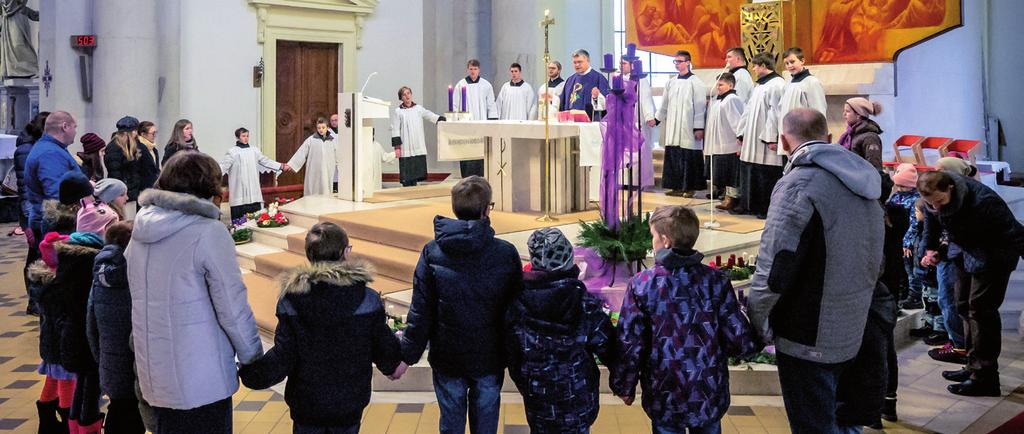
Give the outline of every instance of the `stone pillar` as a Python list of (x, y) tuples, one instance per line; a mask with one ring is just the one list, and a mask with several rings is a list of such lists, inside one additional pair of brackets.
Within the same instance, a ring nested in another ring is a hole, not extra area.
[(142, 120), (155, 120), (157, 115), (158, 64), (159, 54), (157, 40), (157, 0), (104, 0), (95, 2), (93, 9), (98, 45), (93, 58), (93, 100), (94, 132), (106, 139), (115, 129), (116, 121), (127, 114)]
[(491, 51), (495, 65), (493, 82), (497, 93), (501, 88), (502, 84), (510, 79), (508, 70), (512, 62), (519, 62), (522, 66), (523, 78), (537, 88), (543, 69), (542, 64), (543, 39), (542, 30), (538, 24), (543, 16), (543, 7), (535, 0), (523, 0), (512, 2), (498, 0), (492, 2), (491, 21), (492, 36)]
[[(93, 34), (92, 18), (93, 14), (92, 2), (77, 1), (40, 0), (39, 5), (40, 16), (39, 29), (39, 111), (63, 110), (71, 113), (76, 119), (79, 132), (92, 131), (92, 118), (89, 112), (90, 104), (82, 99), (79, 71), (79, 55), (70, 47), (70, 36), (74, 34)], [(52, 79), (48, 91), (44, 81), (47, 65)]]

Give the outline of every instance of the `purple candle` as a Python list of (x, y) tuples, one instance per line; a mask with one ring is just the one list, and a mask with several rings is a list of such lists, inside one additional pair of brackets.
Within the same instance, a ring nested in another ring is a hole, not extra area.
[(461, 112), (466, 112), (467, 89), (467, 88), (468, 87), (465, 86), (461, 87)]
[(448, 112), (452, 112), (454, 111), (453, 100), (453, 89), (452, 85), (448, 85)]
[(612, 79), (611, 88), (614, 89), (623, 89), (623, 77), (620, 75), (615, 75)]
[(603, 58), (604, 62), (604, 69), (606, 70), (610, 70), (614, 69), (613, 66), (613, 54), (609, 53), (605, 53)]
[(626, 52), (626, 57), (631, 58), (635, 57), (637, 45), (633, 43), (629, 43), (626, 47), (627, 51)]
[(631, 73), (634, 77), (638, 78), (643, 75), (643, 68), (641, 60), (635, 60), (631, 62), (632, 66)]

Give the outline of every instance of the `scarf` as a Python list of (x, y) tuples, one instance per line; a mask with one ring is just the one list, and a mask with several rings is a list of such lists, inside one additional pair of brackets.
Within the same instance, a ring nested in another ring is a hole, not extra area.
[(846, 131), (841, 135), (839, 140), (839, 144), (848, 150), (851, 149), (854, 130), (860, 125), (862, 121), (859, 121), (855, 123), (848, 125)]
[(154, 162), (156, 162), (159, 166), (159, 162), (156, 155), (155, 150), (155, 145), (147, 139), (140, 135), (138, 138), (139, 142), (143, 144), (149, 152), (150, 155)]

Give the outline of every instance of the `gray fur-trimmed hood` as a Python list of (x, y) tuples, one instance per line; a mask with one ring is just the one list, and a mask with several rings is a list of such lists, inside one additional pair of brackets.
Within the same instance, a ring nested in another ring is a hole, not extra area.
[(69, 233), (75, 231), (77, 222), (77, 214), (81, 207), (78, 203), (67, 205), (61, 204), (58, 200), (44, 200), (42, 204), (42, 213), (44, 222), (51, 231), (63, 233)]
[(53, 270), (40, 259), (35, 261), (29, 265), (27, 272), (27, 277), (31, 282), (45, 285), (51, 283), (54, 279), (56, 274), (55, 270)]
[(62, 241), (54, 244), (54, 249), (58, 255), (79, 256), (91, 255), (93, 256), (97, 255), (100, 249), (90, 246), (70, 243), (66, 241)]
[(281, 296), (288, 294), (304, 294), (309, 292), (313, 282), (323, 282), (345, 287), (361, 283), (365, 284), (373, 281), (374, 267), (366, 260), (358, 258), (351, 258), (341, 262), (321, 262), (298, 268), (283, 275), (279, 280), (282, 291)]
[(201, 199), (189, 194), (172, 192), (153, 189), (143, 191), (139, 199), (142, 208), (135, 218), (132, 238), (132, 242), (149, 243), (156, 243), (180, 233), (184, 229), (193, 225), (209, 224), (211, 220), (219, 220), (221, 214), (219, 207), (208, 200)]

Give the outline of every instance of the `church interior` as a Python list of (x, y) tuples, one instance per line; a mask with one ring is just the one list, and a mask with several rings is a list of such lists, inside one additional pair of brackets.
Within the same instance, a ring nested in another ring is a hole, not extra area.
[[(712, 396), (659, 404), (662, 380), (647, 378), (665, 368), (694, 383), (705, 352), (689, 360), (659, 360), (671, 338), (646, 349), (636, 401), (621, 394), (621, 363), (587, 353), (594, 376), (544, 388), (565, 373), (554, 367), (523, 383), (502, 361), (493, 414), (474, 414), (474, 385), (457, 409), (455, 432), (500, 433), (816, 432), (829, 419), (839, 432), (1024, 433), (1024, 277), (1016, 260), (1024, 245), (1001, 247), (1012, 259), (987, 322), (975, 318), (976, 288), (986, 275), (961, 258), (948, 286), (934, 265), (926, 283), (929, 248), (906, 244), (906, 209), (896, 248), (903, 287), (893, 290), (880, 370), (862, 368), (881, 391), (867, 424), (796, 411), (817, 396), (784, 375), (790, 342), (778, 332), (773, 343), (758, 323), (756, 300), (783, 292), (771, 264), (783, 262), (775, 236), (791, 222), (780, 186), (807, 168), (806, 146), (844, 147), (877, 191), (868, 202), (885, 204), (912, 190), (910, 225), (953, 224), (922, 186), (955, 159), (960, 178), (1006, 211), (1013, 231), (1024, 218), (1024, 128), (1019, 72), (1024, 65), (1013, 37), (1024, 3), (1012, 0), (189, 0), (0, 0), (0, 167), (4, 172), (0, 264), (0, 433), (223, 432), (210, 427), (170, 428), (148, 419), (145, 400), (161, 411), (197, 411), (198, 406), (164, 406), (153, 381), (132, 373), (143, 428), (111, 427), (117, 399), (105, 389), (105, 345), (90, 352), (98, 374), (70, 374), (76, 407), (88, 376), (99, 375), (99, 426), (72, 409), (72, 428), (47, 426), (40, 403), (61, 378), (41, 351), (49, 309), (38, 312), (26, 255), (44, 254), (32, 201), (51, 190), (22, 140), (42, 112), (34, 149), (49, 137), (66, 149), (91, 181), (88, 191), (98, 207), (109, 177), (125, 188), (117, 215), (136, 224), (125, 251), (133, 348), (148, 338), (138, 328), (157, 297), (140, 298), (135, 282), (165, 279), (142, 271), (140, 226), (162, 206), (151, 190), (165, 190), (183, 154), (203, 153), (219, 163), (221, 195), (201, 200), (220, 209), (216, 217), (234, 241), (233, 252), (214, 259), (232, 270), (200, 272), (198, 282), (238, 278), (263, 354), (290, 338), (300, 358), (335, 342), (283, 335), (282, 323), (307, 328), (283, 283), (316, 266), (310, 246), (329, 222), (346, 233), (339, 261), (365, 264), (374, 300), (404, 359), (390, 370), (377, 363), (368, 382), (368, 399), (350, 428), (313, 428), (294, 408), (309, 402), (358, 401), (361, 396), (298, 395), (315, 382), (288, 379), (256, 389), (245, 376), (247, 361), (214, 295), (201, 297), (221, 323), (231, 362), (225, 433), (435, 433), (454, 427), (439, 367), (446, 332), (476, 343), (497, 323), (506, 346), (514, 339), (504, 301), (472, 290), (446, 300), (441, 279), (459, 270), (476, 270), (454, 280), (497, 279), (498, 266), (469, 267), (495, 250), (465, 255), (440, 248), (444, 223), (466, 221), (457, 207), (469, 180), (487, 180), (482, 219), (498, 244), (513, 247), (524, 276), (537, 274), (537, 234), (567, 238), (574, 276), (612, 328), (613, 351), (625, 350), (627, 328), (648, 321), (643, 340), (663, 332), (636, 301), (641, 278), (664, 279), (664, 256), (681, 248), (658, 244), (659, 209), (692, 215), (695, 238), (684, 252), (701, 254), (696, 264), (719, 275), (759, 344), (752, 354), (722, 357), (725, 403), (709, 425), (667, 424), (666, 408), (708, 409)], [(577, 428), (541, 429), (537, 397), (585, 381), (596, 391), (596, 418)], [(800, 277), (834, 254), (895, 231), (885, 210), (874, 225), (843, 214), (823, 218), (824, 204), (812, 210), (826, 238), (843, 226), (864, 227), (856, 242), (829, 245), (791, 271)], [(149, 145), (156, 171), (147, 185), (113, 175), (112, 152), (124, 152), (132, 165), (146, 157)], [(792, 123), (804, 112), (820, 115), (821, 139), (793, 144)], [(955, 393), (947, 373), (962, 366), (966, 381), (995, 385), (986, 392)], [(858, 327), (821, 314), (813, 334)], [(968, 232), (1016, 240), (991, 219)], [(152, 374), (168, 363), (135, 355), (136, 371)], [(173, 308), (166, 319), (149, 316), (149, 323), (190, 330)], [(972, 242), (945, 226), (942, 241), (955, 241), (973, 259)], [(173, 393), (191, 397), (189, 373), (178, 371)], [(790, 315), (810, 318), (827, 305), (819, 282), (814, 309)], [(459, 260), (445, 265), (427, 263), (433, 248)], [(459, 312), (467, 306), (501, 305), (501, 313)], [(718, 348), (720, 344), (676, 338), (675, 345)], [(961, 319), (959, 338), (950, 329), (949, 304)], [(851, 257), (876, 257), (875, 270), (889, 261), (881, 253), (851, 253)], [(322, 363), (349, 363), (372, 359), (361, 354)], [(824, 277), (853, 263), (823, 264)], [(340, 329), (346, 343), (372, 339)], [(420, 336), (431, 344), (419, 353), (408, 348)], [(70, 244), (82, 231), (85, 197)], [(874, 142), (862, 146), (858, 136), (866, 125)], [(858, 361), (869, 347), (857, 330)], [(649, 316), (627, 321), (627, 307)], [(333, 386), (341, 371), (324, 365)], [(54, 127), (54, 112), (74, 118)], [(771, 313), (772, 328), (781, 329), (781, 314)], [(657, 304), (672, 312), (678, 297)], [(840, 408), (863, 397), (840, 397)], [(59, 141), (71, 123), (71, 144)], [(487, 348), (460, 348), (468, 357)], [(57, 173), (63, 198), (66, 173)], [(784, 294), (786, 307), (802, 301)]]

